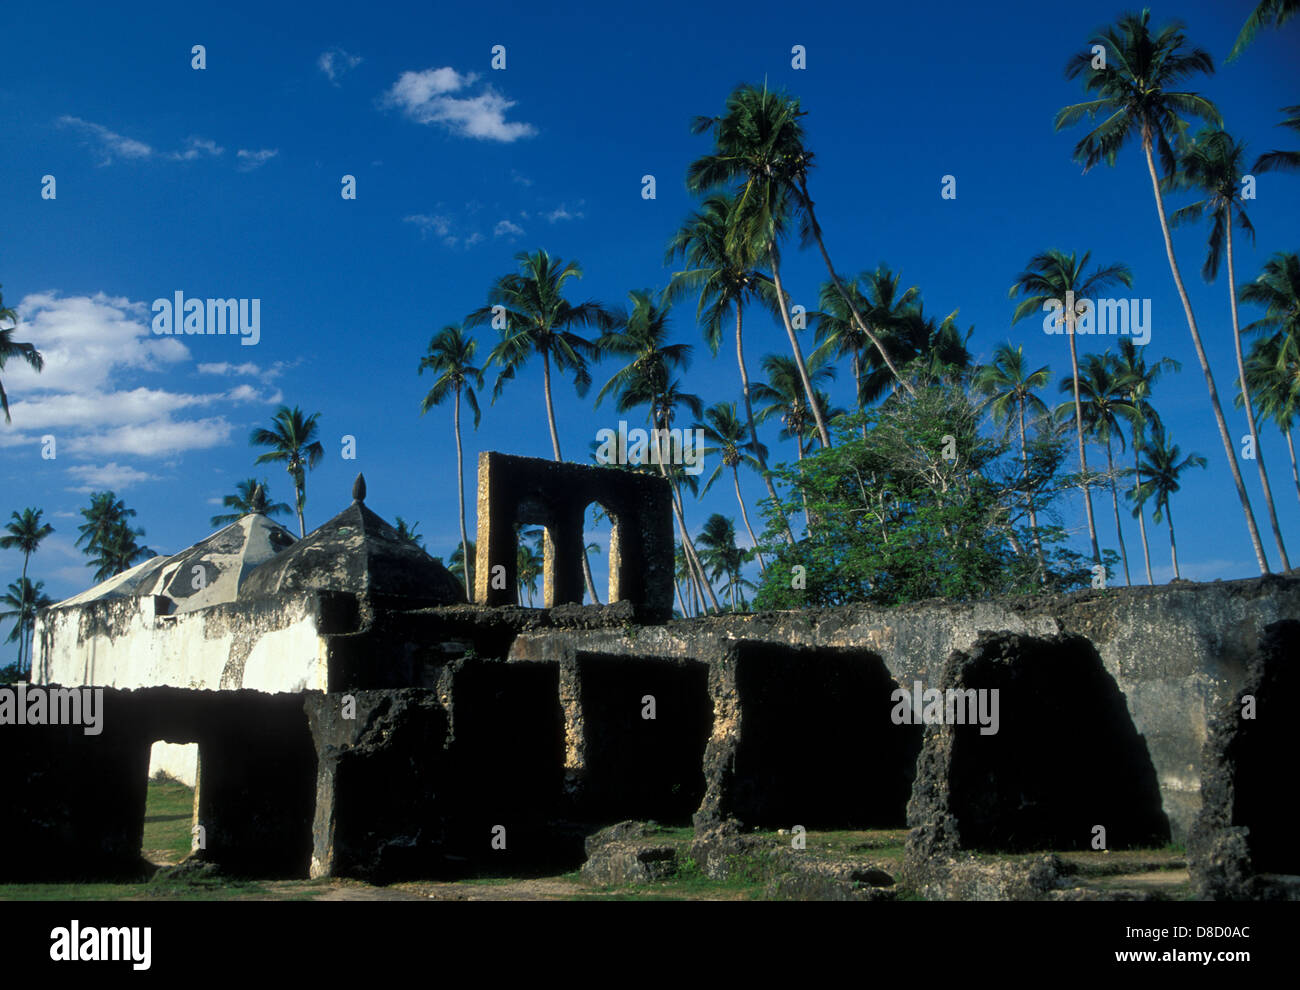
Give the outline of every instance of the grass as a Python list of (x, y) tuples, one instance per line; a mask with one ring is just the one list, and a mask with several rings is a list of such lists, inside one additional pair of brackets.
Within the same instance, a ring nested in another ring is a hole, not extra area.
[(144, 825), (143, 848), (147, 855), (162, 852), (169, 863), (178, 862), (190, 853), (192, 845), (192, 834), (194, 791), (182, 783), (164, 778), (153, 778), (148, 785)]

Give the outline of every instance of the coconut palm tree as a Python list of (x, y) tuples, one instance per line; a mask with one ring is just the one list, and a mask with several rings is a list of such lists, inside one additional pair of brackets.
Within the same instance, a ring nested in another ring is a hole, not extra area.
[(707, 198), (699, 211), (694, 212), (671, 239), (665, 261), (670, 264), (678, 258), (691, 267), (674, 273), (664, 294), (666, 301), (674, 302), (687, 293), (698, 291), (699, 299), (696, 316), (712, 354), (716, 355), (722, 339), (722, 325), (729, 312), (734, 312), (736, 350), (746, 421), (752, 446), (774, 511), (782, 521), (788, 544), (794, 545), (793, 534), (780, 508), (780, 501), (766, 464), (765, 450), (759, 441), (752, 404), (751, 389), (743, 347), (743, 310), (748, 303), (757, 303), (775, 315), (778, 309), (774, 284), (770, 278), (756, 269), (764, 253), (761, 238), (728, 246), (728, 236), (739, 229), (736, 195), (718, 194)]
[(459, 579), (468, 589), (474, 586), (474, 571), (476, 560), (476, 541), (465, 541), (456, 547), (449, 558), (448, 569), (452, 575)]
[[(1119, 285), (1131, 287), (1132, 275), (1126, 264), (1115, 263), (1088, 271), (1091, 253), (1085, 251), (1080, 259), (1076, 254), (1051, 249), (1033, 257), (1009, 290), (1009, 298), (1022, 297), (1013, 314), (1012, 326), (1054, 304), (1060, 308), (1059, 332), (1066, 334), (1069, 342), (1075, 411), (1075, 425), (1080, 463), (1080, 477), (1094, 562), (1102, 564), (1092, 504), (1085, 446), (1085, 433), (1079, 385), (1079, 363), (1075, 338), (1080, 319), (1085, 313), (1078, 310), (1083, 300), (1090, 300)], [(1067, 304), (1071, 299), (1076, 300), (1074, 308)]]
[[(758, 416), (759, 423), (776, 416), (783, 425), (782, 439), (797, 439), (797, 458), (802, 460), (805, 449), (804, 440), (812, 432), (815, 421), (814, 412), (803, 389), (798, 370), (791, 358), (770, 354), (762, 359), (761, 365), (768, 380), (755, 386), (755, 399), (762, 404)], [(814, 387), (814, 395), (821, 395), (818, 411), (824, 414), (827, 408), (825, 393), (818, 388), (837, 377), (835, 368), (824, 355), (810, 359), (807, 370)]]
[(270, 517), (288, 514), (292, 511), (289, 505), (281, 502), (273, 503), (269, 501), (268, 486), (264, 479), (249, 478), (237, 482), (235, 494), (223, 497), (223, 506), (234, 511), (229, 513), (211, 516), (210, 525), (217, 527), (225, 526), (237, 521), (247, 514), (256, 513)]
[[(674, 371), (685, 370), (689, 362), (691, 345), (667, 343), (670, 306), (665, 300), (656, 301), (650, 289), (629, 292), (633, 305), (631, 310), (616, 317), (614, 325), (597, 341), (601, 354), (626, 358), (627, 362), (603, 386), (596, 400), (597, 405), (608, 395), (615, 394), (617, 411), (626, 412), (643, 405), (647, 407), (647, 422), (651, 430), (670, 431), (678, 405), (685, 405), (696, 419), (702, 415), (702, 403), (698, 396), (681, 391), (680, 383), (671, 377)], [(651, 454), (663, 476), (669, 478), (674, 494), (674, 507), (686, 554), (697, 571), (697, 578), (706, 585), (702, 590), (713, 602), (715, 609), (719, 607), (707, 583), (687, 527), (675, 473), (669, 470), (667, 452), (656, 443)]]
[[(1289, 352), (1281, 334), (1257, 339), (1246, 361), (1246, 377), (1250, 386), (1252, 398), (1258, 405), (1260, 414), (1276, 424), (1287, 442), (1294, 482), (1300, 499), (1300, 474), (1291, 431), (1300, 410), (1300, 353)], [(1237, 406), (1243, 405), (1243, 395), (1239, 392), (1235, 400)]]
[(1174, 212), (1169, 218), (1172, 227), (1203, 219), (1212, 221), (1202, 273), (1208, 283), (1215, 279), (1225, 254), (1234, 349), (1238, 372), (1238, 389), (1247, 395), (1244, 405), (1258, 472), (1283, 570), (1290, 569), (1266, 468), (1262, 445), (1256, 425), (1254, 406), (1249, 397), (1238, 312), (1232, 230), (1234, 223), (1254, 240), (1254, 229), (1240, 195), (1240, 178), (1246, 171), (1246, 147), (1220, 128), (1204, 128), (1179, 156), (1177, 171), (1164, 182), (1165, 188), (1196, 191), (1206, 197)]
[[(1181, 363), (1169, 358), (1161, 358), (1148, 368), (1144, 355), (1145, 348), (1139, 348), (1129, 337), (1119, 340), (1119, 354), (1115, 359), (1116, 373), (1126, 383), (1125, 396), (1136, 413), (1132, 421), (1134, 468), (1134, 490), (1141, 486), (1140, 456), (1147, 428), (1162, 429), (1164, 424), (1150, 400), (1153, 387), (1165, 370), (1181, 371)], [(1154, 584), (1150, 562), (1149, 547), (1145, 524), (1145, 511), (1139, 503), (1133, 511), (1139, 522), (1147, 579), (1149, 584)]]
[[(703, 495), (708, 491), (726, 468), (731, 470), (735, 492), (746, 529), (758, 560), (761, 572), (765, 570), (765, 562), (753, 532), (739, 483), (738, 467), (742, 464), (761, 471), (761, 461), (745, 426), (738, 418), (735, 403), (716, 403), (705, 410), (704, 422), (696, 426), (713, 446), (704, 447), (704, 456), (719, 455), (720, 459), (704, 487)], [(765, 449), (762, 454), (765, 459)]]
[[(807, 182), (814, 155), (806, 149), (800, 118), (806, 115), (795, 98), (744, 84), (731, 93), (723, 118), (698, 117), (692, 127), (695, 134), (713, 130), (717, 152), (693, 163), (688, 173), (688, 186), (695, 192), (743, 179), (741, 231), (769, 231), (774, 245), (778, 227), (773, 218), (799, 220), (802, 243), (816, 242), (832, 282), (837, 286), (855, 322), (877, 349), (881, 359), (910, 394), (913, 388), (900, 375), (869, 325), (864, 320), (836, 272), (826, 248)], [(801, 350), (787, 317), (786, 327), (798, 365), (804, 367)], [(831, 444), (824, 421), (819, 418), (816, 423), (823, 447)], [(783, 296), (775, 255), (772, 261), (772, 274), (779, 296)], [(805, 368), (801, 377), (811, 403), (812, 386)]]
[[(552, 397), (552, 364), (559, 373), (571, 372), (577, 394), (584, 397), (592, 381), (587, 362), (600, 357), (596, 345), (572, 330), (576, 328), (610, 329), (616, 317), (597, 302), (589, 301), (574, 305), (563, 298), (567, 281), (583, 276), (579, 262), (565, 262), (541, 249), (531, 254), (522, 251), (514, 257), (521, 270), (500, 276), (489, 289), (488, 304), (469, 315), (464, 323), (468, 327), (489, 323), (501, 332), (501, 339), (489, 354), (488, 363), (501, 368), (493, 387), (493, 403), (534, 354), (542, 358), (544, 400), (555, 461), (562, 461)], [(593, 602), (599, 601), (585, 556), (582, 564), (588, 594)]]
[(1183, 472), (1192, 466), (1204, 468), (1208, 465), (1205, 457), (1194, 453), (1180, 461), (1180, 449), (1164, 429), (1153, 430), (1150, 440), (1144, 448), (1139, 470), (1145, 478), (1137, 487), (1133, 496), (1139, 508), (1148, 498), (1155, 497), (1154, 521), (1158, 524), (1167, 516), (1170, 530), (1171, 560), (1175, 580), (1180, 578), (1170, 497), (1179, 490)]
[(395, 528), (399, 539), (421, 549), (425, 549), (423, 535), (418, 532), (419, 522), (409, 523), (401, 516), (397, 515), (395, 519), (396, 524)]
[(1245, 22), (1233, 47), (1226, 60), (1232, 61), (1239, 57), (1254, 39), (1260, 29), (1266, 26), (1281, 28), (1300, 8), (1300, 0), (1260, 0), (1260, 2)]
[(1035, 418), (1048, 415), (1048, 408), (1036, 392), (1050, 384), (1050, 367), (1046, 365), (1032, 371), (1028, 370), (1022, 345), (1012, 346), (1009, 341), (995, 348), (992, 363), (979, 367), (974, 377), (974, 388), (986, 397), (982, 405), (989, 409), (997, 422), (1002, 423), (1009, 429), (1013, 407), (1018, 421), (1023, 476), (1029, 520), (1039, 566), (1040, 580), (1045, 580), (1046, 568), (1038, 527), (1036, 510), (1030, 478), (1027, 450), (1026, 407)]
[(701, 556), (708, 568), (711, 581), (726, 580), (722, 591), (730, 596), (732, 612), (739, 610), (737, 596), (741, 591), (744, 582), (741, 574), (742, 566), (752, 554), (736, 547), (734, 523), (731, 519), (715, 513), (708, 518), (697, 539), (701, 548)]
[[(12, 309), (4, 306), (2, 295), (0, 293), (0, 324), (7, 322), (14, 324), (7, 328), (0, 327), (0, 372), (4, 369), (7, 359), (18, 358), (24, 361), (37, 373), (42, 372), (44, 365), (43, 357), (33, 344), (14, 340), (13, 335), (16, 330), (18, 319), (17, 313)], [(0, 410), (4, 413), (6, 424), (11, 423), (8, 397), (0, 380)]]
[(0, 612), (0, 622), (7, 619), (15, 619), (15, 625), (5, 642), (18, 642), (19, 647), (17, 669), (19, 676), (24, 672), (23, 655), (29, 656), (33, 646), (35, 617), (38, 610), (54, 604), (53, 600), (43, 593), (44, 581), (33, 582), (23, 576), (18, 582), (11, 583), (6, 594), (0, 598), (0, 605), (8, 605), (10, 609)]
[[(1104, 443), (1107, 457), (1107, 476), (1111, 490), (1114, 515), (1126, 584), (1132, 585), (1120, 518), (1116, 474), (1112, 453), (1112, 439), (1118, 439), (1122, 448), (1126, 445), (1120, 420), (1133, 422), (1139, 414), (1127, 398), (1129, 383), (1119, 374), (1113, 354), (1086, 354), (1079, 377), (1062, 379), (1058, 389), (1067, 395), (1077, 388), (1081, 401), (1082, 420), (1088, 434)], [(1068, 400), (1057, 408), (1058, 419), (1068, 415), (1074, 403)]]
[[(1148, 9), (1139, 14), (1129, 13), (1089, 42), (1090, 47), (1072, 57), (1066, 68), (1067, 79), (1083, 75), (1085, 92), (1098, 95), (1096, 99), (1062, 108), (1054, 118), (1057, 131), (1086, 118), (1106, 118), (1077, 143), (1073, 153), (1086, 172), (1103, 161), (1112, 165), (1122, 147), (1136, 137), (1144, 153), (1170, 267), (1207, 386), (1212, 408), (1261, 574), (1269, 571), (1267, 560), (1227, 426), (1212, 373), (1177, 261), (1153, 155), (1158, 150), (1166, 176), (1175, 173), (1176, 159), (1170, 139), (1182, 137), (1188, 127), (1184, 114), (1221, 126), (1223, 121), (1214, 103), (1199, 94), (1176, 89), (1185, 79), (1198, 73), (1213, 74), (1213, 59), (1205, 50), (1188, 46), (1182, 23), (1174, 21), (1153, 32)], [(1092, 70), (1094, 56), (1091, 46), (1101, 43), (1107, 54), (1107, 68)]]
[[(892, 355), (897, 352), (896, 344), (905, 334), (904, 325), (920, 301), (920, 289), (914, 285), (900, 292), (901, 277), (883, 263), (874, 271), (862, 273), (858, 278), (838, 286), (830, 280), (822, 284), (819, 295), (819, 311), (812, 316), (820, 347), (836, 358), (850, 357), (858, 410), (862, 412), (866, 405), (878, 399), (890, 382), (897, 380), (889, 368), (885, 366), (871, 339), (859, 327), (853, 316), (853, 308), (860, 313), (864, 323), (873, 327), (884, 352)], [(876, 372), (868, 378), (868, 369)]]
[(517, 526), (517, 569), (518, 603), (522, 606), (526, 592), (529, 607), (533, 606), (535, 596), (537, 592), (537, 581), (544, 571), (544, 556), (540, 545), (544, 537), (544, 530), (540, 528), (525, 529)]
[[(431, 339), (426, 353), (421, 359), (417, 372), (422, 375), (426, 369), (436, 375), (433, 385), (421, 402), (421, 415), (425, 414), (436, 405), (441, 405), (449, 396), (453, 398), (453, 423), (457, 457), (459, 523), (462, 545), (467, 542), (465, 511), (463, 468), (463, 454), (460, 421), (460, 400), (463, 393), (474, 415), (474, 428), (478, 429), (481, 414), (475, 390), (484, 386), (484, 372), (472, 364), (477, 348), (477, 342), (465, 333), (462, 326), (447, 325)], [(466, 585), (467, 601), (473, 603), (474, 589)]]
[(78, 527), (80, 534), (74, 545), (84, 546), (84, 552), (92, 559), (86, 564), (95, 568), (94, 581), (101, 582), (129, 568), (139, 561), (155, 555), (153, 551), (136, 540), (146, 534), (143, 529), (131, 528), (127, 520), (136, 516), (136, 510), (128, 508), (112, 491), (91, 493), (89, 507), (79, 510), (87, 521)]
[[(15, 549), (23, 554), (23, 564), (20, 587), (26, 587), (29, 562), (31, 555), (35, 553), (43, 540), (54, 532), (52, 525), (42, 522), (43, 509), (25, 508), (21, 514), (16, 511), (11, 512), (11, 520), (5, 525), (6, 535), (0, 536), (0, 549), (11, 550)], [(18, 664), (21, 673), (23, 658), (23, 643), (20, 638)]]
[(97, 582), (102, 582), (130, 568), (139, 562), (156, 555), (153, 550), (138, 543), (136, 539), (145, 535), (144, 529), (132, 528), (122, 519), (110, 526), (94, 549), (96, 554), (87, 565), (97, 567), (93, 579)]
[(250, 435), (250, 445), (272, 448), (255, 459), (255, 464), (283, 462), (293, 482), (296, 497), (295, 503), (301, 538), (306, 535), (303, 511), (305, 500), (305, 471), (316, 467), (324, 455), (323, 447), (317, 439), (319, 412), (304, 416), (300, 408), (281, 405), (274, 414), (272, 429), (258, 428)]
[[(1252, 171), (1256, 172), (1281, 171), (1300, 171), (1300, 151), (1273, 150), (1262, 155), (1255, 162)], [(1289, 115), (1278, 125), (1300, 132), (1300, 104), (1282, 108), (1282, 112)]]

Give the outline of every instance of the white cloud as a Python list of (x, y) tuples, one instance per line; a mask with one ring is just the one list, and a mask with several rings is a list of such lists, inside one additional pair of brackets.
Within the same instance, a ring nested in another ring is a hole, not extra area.
[(153, 150), (148, 144), (120, 135), (101, 125), (72, 116), (64, 115), (57, 120), (60, 125), (78, 130), (94, 144), (103, 158), (99, 165), (109, 165), (116, 158), (140, 160), (153, 156)]
[(467, 248), (483, 241), (486, 239), (482, 233), (474, 232), (464, 239), (464, 244)]
[(87, 139), (102, 157), (98, 165), (107, 166), (117, 159), (138, 160), (189, 161), (205, 157), (220, 157), (225, 149), (212, 140), (193, 136), (187, 139), (182, 150), (159, 153), (148, 144), (117, 133), (104, 126), (72, 116), (65, 115), (58, 118), (57, 124), (79, 131)]
[(239, 171), (247, 172), (257, 169), (270, 159), (278, 156), (278, 149), (263, 149), (256, 151), (251, 151), (244, 149), (238, 149), (237, 154), (238, 163), (237, 167)]
[(567, 220), (580, 219), (584, 217), (583, 213), (579, 211), (571, 212), (567, 210), (566, 205), (562, 203), (555, 209), (545, 214), (545, 218), (551, 223)]
[[(279, 395), (264, 397), (250, 384), (235, 383), (225, 392), (190, 393), (126, 382), (131, 377), (163, 373), (174, 379), (177, 366), (192, 359), (189, 349), (174, 337), (153, 336), (148, 325), (149, 307), (144, 303), (106, 295), (63, 297), (53, 292), (27, 295), (17, 306), (23, 331), (21, 338), (34, 343), (45, 359), (45, 372), (37, 374), (25, 365), (10, 364), (4, 383), (11, 396), (13, 429), (0, 432), (0, 447), (37, 444), (46, 433), (56, 436), (58, 454), (97, 460), (101, 464), (110, 456), (164, 457), (228, 443), (234, 428), (214, 406), (277, 401)], [(279, 373), (279, 365), (263, 372), (254, 365), (230, 365), (242, 372), (255, 372), (265, 382)], [(138, 469), (112, 460), (102, 470), (143, 473)], [(186, 418), (199, 410), (210, 410), (197, 419)], [(89, 475), (80, 479), (91, 486), (97, 482)], [(101, 470), (83, 465), (82, 471)]]
[(80, 492), (89, 492), (105, 490), (117, 491), (126, 489), (141, 482), (157, 480), (156, 476), (115, 462), (111, 462), (102, 466), (88, 465), (79, 465), (69, 468), (68, 473), (82, 483), (70, 490)]
[(334, 48), (321, 53), (317, 61), (317, 66), (329, 79), (335, 86), (339, 85), (337, 80), (361, 63), (363, 59), (359, 56), (353, 55), (340, 48)]
[(225, 377), (254, 377), (267, 384), (281, 376), (285, 367), (285, 362), (276, 362), (268, 368), (264, 369), (255, 363), (247, 362), (236, 364), (227, 362), (198, 363), (196, 370), (200, 375), (213, 375)]
[(57, 391), (82, 393), (98, 391), (112, 378), (117, 378), (122, 370), (156, 371), (190, 358), (188, 347), (175, 337), (152, 336), (146, 323), (150, 310), (145, 303), (132, 303), (123, 297), (110, 297), (101, 292), (94, 296), (60, 297), (55, 293), (28, 294), (17, 307), (22, 323), (21, 338), (35, 344), (45, 360), (44, 372), (37, 374), (25, 365), (12, 364), (6, 374), (6, 386), (25, 391)]
[(509, 236), (518, 236), (524, 233), (523, 228), (506, 219), (502, 219), (496, 225), (494, 229), (494, 237)]
[(529, 178), (517, 171), (512, 169), (511, 172), (511, 178), (513, 182), (525, 187), (529, 187), (533, 184), (533, 180)]
[(451, 94), (469, 90), (479, 78), (475, 73), (461, 74), (451, 67), (404, 72), (383, 97), (383, 105), (399, 107), (410, 119), (422, 124), (439, 124), (457, 136), (508, 143), (537, 133), (535, 126), (526, 123), (505, 121), (505, 113), (516, 104), (486, 85), (475, 95), (455, 96)]
[(190, 137), (187, 141), (185, 150), (181, 152), (170, 152), (166, 157), (171, 160), (192, 160), (204, 156), (218, 157), (224, 153), (224, 149), (213, 141), (194, 137)]
[(403, 222), (415, 224), (420, 230), (422, 238), (432, 235), (441, 239), (446, 246), (454, 247), (459, 243), (459, 239), (453, 232), (452, 220), (444, 215), (414, 214), (403, 218)]

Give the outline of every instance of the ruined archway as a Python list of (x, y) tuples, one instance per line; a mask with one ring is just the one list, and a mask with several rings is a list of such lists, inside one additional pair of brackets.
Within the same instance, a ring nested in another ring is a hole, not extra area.
[(929, 727), (908, 824), (939, 829), (966, 849), (1010, 851), (1135, 848), (1166, 843), (1170, 833), (1147, 743), (1134, 726), (1123, 695), (1090, 642), (1079, 635), (1039, 638), (1007, 634), (983, 634), (969, 653), (958, 651), (950, 658), (939, 687), (963, 700), (972, 696), (998, 715), (988, 724), (943, 724)]

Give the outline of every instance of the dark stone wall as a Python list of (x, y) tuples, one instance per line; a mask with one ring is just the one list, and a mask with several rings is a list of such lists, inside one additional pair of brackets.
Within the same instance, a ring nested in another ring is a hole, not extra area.
[[(1189, 865), (1195, 887), (1202, 897), (1227, 900), (1285, 898), (1287, 885), (1273, 883), (1272, 874), (1300, 874), (1300, 855), (1295, 838), (1295, 824), (1300, 813), (1300, 793), (1294, 783), (1294, 767), (1297, 754), (1295, 712), (1300, 704), (1300, 622), (1288, 620), (1270, 626), (1248, 668), (1245, 684), (1219, 711), (1212, 723), (1203, 758), (1203, 804), (1188, 841)], [(1247, 717), (1247, 699), (1253, 703), (1253, 717)]]
[(917, 856), (953, 853), (957, 848), (1002, 851), (1091, 849), (1096, 825), (1105, 828), (1105, 848), (1116, 849), (1165, 844), (1169, 838), (1169, 824), (1162, 810), (1159, 788), (1144, 738), (1134, 728), (1121, 693), (1089, 642), (1075, 635), (1045, 638), (985, 633), (970, 652), (956, 651), (936, 688), (998, 692), (998, 732), (982, 735), (980, 725), (928, 725), (907, 816), (914, 833), (911, 846)]
[[(713, 702), (708, 689), (708, 665), (688, 660), (626, 657), (581, 653), (574, 660), (585, 764), (575, 813), (585, 821), (608, 823), (633, 819), (680, 825), (688, 824), (705, 793), (704, 751), (712, 729)], [(653, 718), (644, 717), (651, 713), (645, 698), (653, 698)]]
[(146, 865), (140, 860), (150, 749), (152, 742), (199, 743), (201, 767), (199, 822), (206, 831), (206, 848), (198, 856), (233, 871), (285, 877), (307, 874), (315, 756), (300, 694), (271, 695), (250, 691), (210, 692), (152, 687), (136, 691), (103, 689), (102, 733), (87, 736), (82, 726), (0, 726), (0, 792), (10, 798), (0, 804), (0, 847), (17, 853), (0, 860), (0, 874), (11, 878), (112, 877), (140, 872)]

